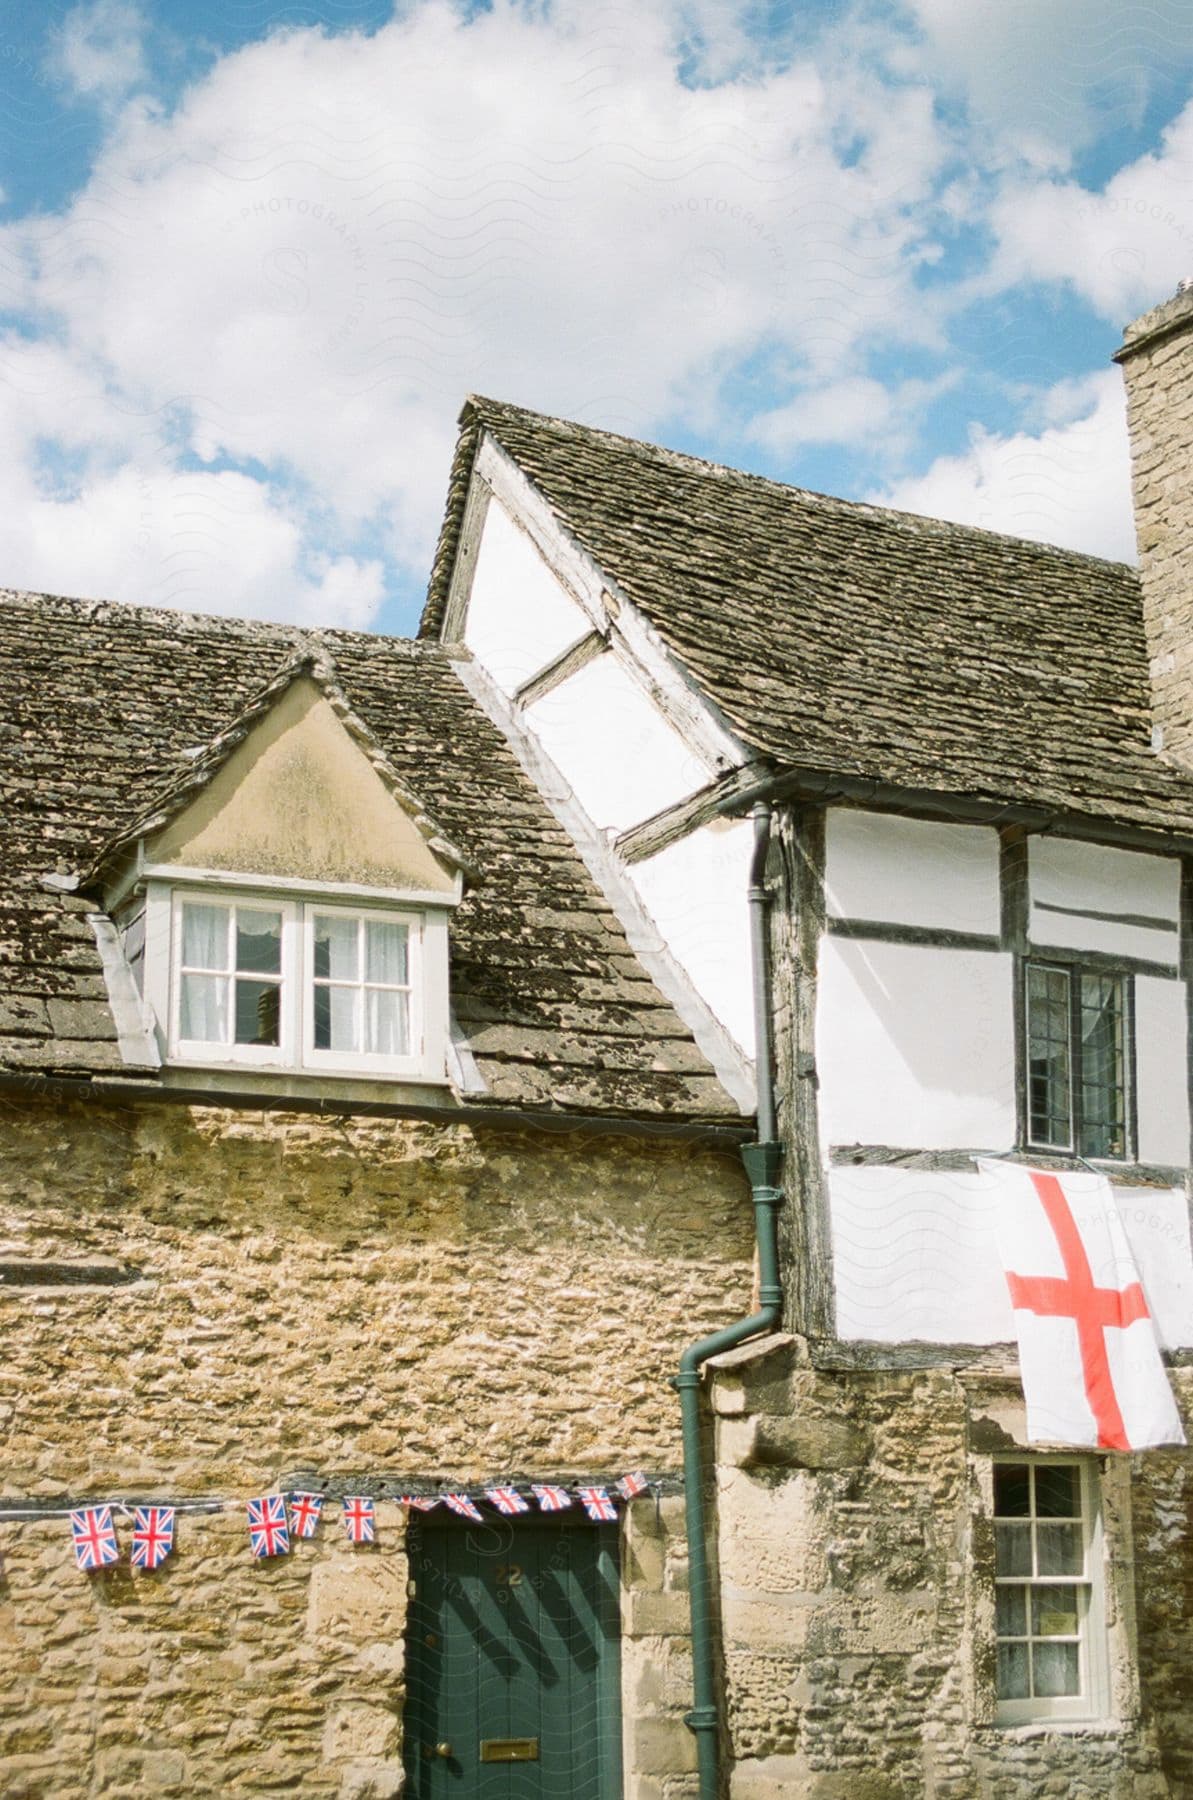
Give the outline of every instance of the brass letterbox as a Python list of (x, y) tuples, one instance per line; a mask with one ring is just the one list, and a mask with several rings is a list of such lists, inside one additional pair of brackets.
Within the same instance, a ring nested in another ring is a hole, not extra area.
[(481, 1739), (479, 1760), (483, 1763), (534, 1761), (539, 1760), (539, 1740), (535, 1738)]

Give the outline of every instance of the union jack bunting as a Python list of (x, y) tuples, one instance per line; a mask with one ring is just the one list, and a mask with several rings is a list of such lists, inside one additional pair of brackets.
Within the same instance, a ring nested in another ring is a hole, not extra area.
[(625, 1499), (630, 1500), (648, 1491), (649, 1483), (644, 1473), (637, 1471), (624, 1476), (615, 1483), (616, 1489)]
[(116, 1563), (120, 1555), (109, 1505), (71, 1511), (70, 1521), (77, 1566), (82, 1571), (93, 1571)]
[(589, 1518), (599, 1521), (610, 1521), (616, 1518), (616, 1507), (603, 1486), (583, 1486), (578, 1489), (578, 1496)]
[(477, 1522), (483, 1522), (481, 1514), (469, 1496), (462, 1493), (452, 1493), (444, 1496), (445, 1504), (454, 1512), (461, 1516)]
[(308, 1539), (312, 1537), (320, 1520), (323, 1500), (322, 1494), (300, 1491), (295, 1491), (290, 1495), (289, 1512), (290, 1532), (295, 1539)]
[(562, 1510), (571, 1505), (571, 1497), (565, 1489), (557, 1486), (532, 1484), (533, 1490), (542, 1511), (547, 1512)]
[(345, 1497), (342, 1503), (342, 1516), (349, 1540), (357, 1544), (374, 1542), (375, 1536), (375, 1512), (373, 1499), (366, 1497)]
[(289, 1535), (284, 1497), (280, 1494), (272, 1494), (248, 1501), (247, 1509), (251, 1548), (254, 1557), (262, 1558), (289, 1553)]
[(502, 1514), (510, 1515), (524, 1513), (530, 1509), (528, 1504), (512, 1487), (494, 1487), (485, 1489), (485, 1497)]
[(146, 1505), (135, 1508), (131, 1552), (132, 1567), (151, 1571), (156, 1570), (172, 1552), (174, 1543), (175, 1511), (174, 1507)]
[(413, 1508), (423, 1511), (429, 1511), (435, 1508), (439, 1503), (439, 1496), (425, 1496), (407, 1495), (401, 1497), (399, 1504), (406, 1508)]

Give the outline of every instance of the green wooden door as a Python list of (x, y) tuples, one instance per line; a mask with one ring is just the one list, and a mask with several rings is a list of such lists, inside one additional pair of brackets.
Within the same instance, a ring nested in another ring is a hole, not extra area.
[(423, 1521), (411, 1528), (412, 1591), (407, 1630), (407, 1699), (403, 1724), (409, 1800), (618, 1800), (621, 1790), (616, 1528), (577, 1521), (564, 1515), (475, 1524)]

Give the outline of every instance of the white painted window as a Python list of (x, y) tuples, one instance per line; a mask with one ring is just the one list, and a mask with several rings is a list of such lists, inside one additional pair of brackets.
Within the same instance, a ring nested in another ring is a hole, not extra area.
[[(444, 922), (412, 909), (341, 904), (324, 900), (193, 889), (175, 889), (164, 909), (161, 895), (150, 906), (161, 922), (168, 916), (169, 954), (168, 989), (157, 996), (166, 1003), (170, 1062), (435, 1079), (443, 1077), (427, 1047), (443, 1040), (446, 981), (427, 977), (447, 960)], [(428, 936), (437, 954), (427, 957)]]
[(993, 1472), (995, 1555), (996, 1717), (1003, 1724), (1037, 1721), (1089, 1720), (1106, 1716), (1109, 1710), (1109, 1672), (1106, 1639), (1102, 1543), (1096, 1471), (1090, 1462), (1076, 1459), (1018, 1456), (995, 1461)]

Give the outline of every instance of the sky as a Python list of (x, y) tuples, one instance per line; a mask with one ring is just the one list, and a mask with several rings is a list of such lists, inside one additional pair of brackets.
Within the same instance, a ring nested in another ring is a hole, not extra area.
[(1181, 0), (828, 0), (735, 6), (704, 0), (319, 1), (295, 7), (254, 0), (103, 0), (0, 8), (0, 585), (327, 626), (405, 633), (416, 629), (461, 405), (472, 391), (652, 440), (813, 489), (894, 505), (1127, 560), (1134, 556), (1122, 382), (1110, 359), (1125, 324), (1193, 276), (1193, 7)]

